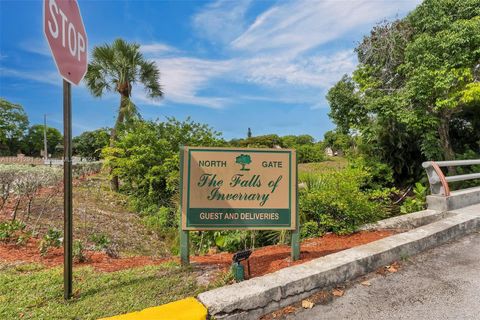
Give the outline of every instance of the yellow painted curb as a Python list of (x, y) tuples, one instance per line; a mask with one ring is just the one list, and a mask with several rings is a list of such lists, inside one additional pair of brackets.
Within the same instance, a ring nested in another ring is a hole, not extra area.
[(206, 320), (207, 314), (207, 310), (196, 298), (191, 297), (160, 306), (148, 308), (141, 311), (105, 318), (99, 319), (100, 320), (173, 320)]

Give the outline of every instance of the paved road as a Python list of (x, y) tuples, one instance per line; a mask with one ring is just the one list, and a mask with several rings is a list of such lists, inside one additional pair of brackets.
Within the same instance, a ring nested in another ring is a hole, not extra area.
[(390, 274), (386, 277), (376, 274), (368, 275), (371, 286), (367, 287), (358, 283), (346, 290), (343, 297), (334, 299), (330, 304), (316, 306), (312, 309), (302, 311), (288, 318), (297, 320), (346, 319), (390, 320), (394, 319), (433, 320), (453, 319), (458, 320), (480, 319), (480, 232), (468, 236), (433, 249), (411, 258), (408, 262), (404, 263), (398, 272)]

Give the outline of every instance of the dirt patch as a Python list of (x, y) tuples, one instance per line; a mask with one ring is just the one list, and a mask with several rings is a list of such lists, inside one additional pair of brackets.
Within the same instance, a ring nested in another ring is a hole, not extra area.
[[(126, 196), (110, 191), (108, 177), (102, 174), (95, 174), (74, 181), (73, 192), (73, 218), (74, 238), (81, 241), (87, 249), (96, 244), (91, 241), (92, 236), (105, 235), (123, 256), (145, 256), (166, 257), (170, 255), (169, 251), (171, 243), (167, 243), (167, 239), (163, 239), (156, 233), (150, 231), (144, 224), (141, 217), (136, 213), (128, 210)], [(55, 187), (43, 188), (38, 191), (32, 203), (30, 216), (27, 212), (27, 199), (22, 198), (17, 209), (16, 219), (24, 222), (27, 226), (27, 231), (31, 231), (40, 238), (50, 229), (63, 230), (63, 187), (60, 185)], [(0, 220), (10, 220), (18, 199), (12, 196), (0, 212)]]
[[(40, 263), (48, 267), (58, 266), (63, 264), (63, 248), (50, 248), (45, 256), (41, 256), (38, 249), (39, 239), (30, 239), (25, 246), (18, 246), (14, 244), (0, 244), (0, 263), (12, 263), (17, 262), (36, 263)], [(87, 261), (82, 263), (74, 263), (75, 266), (91, 266), (100, 271), (110, 272), (142, 266), (159, 264), (169, 260), (168, 258), (156, 259), (150, 257), (142, 256), (115, 259), (102, 252), (94, 251), (85, 251)]]

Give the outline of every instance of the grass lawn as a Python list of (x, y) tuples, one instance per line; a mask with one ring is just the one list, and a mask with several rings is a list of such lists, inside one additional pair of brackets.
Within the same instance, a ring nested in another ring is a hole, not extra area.
[(309, 163), (299, 164), (299, 174), (306, 173), (326, 173), (343, 169), (347, 166), (348, 162), (347, 158), (341, 157), (328, 157), (328, 155), (326, 160), (321, 162)]
[(137, 268), (108, 273), (96, 271), (90, 267), (80, 267), (74, 269), (74, 298), (66, 303), (63, 298), (63, 276), (61, 267), (47, 269), (37, 264), (26, 264), (14, 266), (0, 266), (0, 319), (96, 319), (100, 317), (110, 316), (138, 310), (166, 303), (189, 296), (193, 296), (206, 289), (196, 285), (194, 273), (190, 270), (173, 263), (167, 263), (162, 265)]

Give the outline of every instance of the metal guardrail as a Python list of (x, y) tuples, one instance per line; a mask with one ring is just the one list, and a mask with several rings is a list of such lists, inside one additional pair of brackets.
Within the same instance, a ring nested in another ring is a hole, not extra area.
[(465, 166), (470, 165), (480, 165), (480, 159), (473, 160), (465, 160), (443, 161), (429, 161), (422, 163), (422, 167), (425, 168), (429, 180), (431, 192), (433, 195), (437, 195), (450, 196), (450, 189), (448, 183), (451, 182), (462, 181), (476, 179), (480, 179), (480, 173), (465, 174), (461, 175), (449, 176), (445, 176), (440, 168), (441, 167)]

